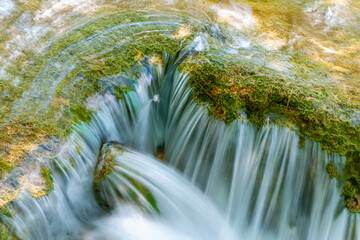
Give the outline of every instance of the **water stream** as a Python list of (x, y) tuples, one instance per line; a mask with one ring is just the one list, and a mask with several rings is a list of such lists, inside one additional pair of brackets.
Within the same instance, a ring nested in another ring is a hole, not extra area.
[[(124, 94), (123, 100), (117, 101), (113, 95), (99, 95), (96, 100), (98, 108), (90, 123), (82, 123), (75, 128), (67, 147), (52, 165), (54, 188), (47, 196), (35, 199), (23, 194), (16, 203), (18, 212), (14, 218), (6, 218), (19, 238), (26, 239), (220, 239), (359, 239), (356, 217), (344, 209), (339, 187), (335, 179), (330, 179), (325, 166), (330, 162), (341, 168), (345, 159), (336, 154), (330, 155), (321, 149), (319, 144), (306, 140), (303, 147), (299, 149), (299, 137), (288, 129), (273, 125), (260, 128), (239, 119), (229, 125), (208, 115), (207, 111), (191, 98), (192, 89), (187, 85), (188, 75), (178, 72), (177, 67), (183, 55), (174, 56), (167, 54), (165, 67), (150, 65), (141, 68), (141, 75), (131, 92)], [(93, 186), (96, 165), (103, 155), (100, 151), (104, 144), (112, 156), (111, 171), (100, 183), (100, 191), (95, 194)], [(164, 152), (163, 161), (153, 156), (160, 151)], [(99, 204), (99, 196), (104, 203)]]
[[(311, 125), (315, 121), (311, 134), (331, 146), (332, 142), (322, 138), (330, 126), (341, 126), (334, 133), (334, 141), (341, 139), (348, 141), (344, 146), (357, 147), (360, 120), (358, 68), (360, 6), (355, 0), (327, 1), (323, 0), (275, 1), (273, 6), (266, 1), (153, 1), (62, 0), (58, 1), (26, 1), (0, 0), (0, 76), (0, 215), (5, 205), (13, 216), (0, 216), (0, 240), (13, 238), (35, 240), (67, 239), (182, 240), (322, 240), (360, 240), (360, 218), (345, 207), (343, 192), (347, 160), (344, 156), (324, 150), (320, 143), (301, 138), (293, 118), (299, 112), (313, 114), (302, 122)], [(46, 193), (43, 181), (36, 185), (43, 168), (50, 168), (54, 188)], [(252, 108), (261, 113), (263, 103), (268, 109), (261, 118), (249, 121)], [(338, 170), (338, 179), (329, 177), (328, 165)], [(201, 93), (216, 104), (220, 97), (221, 111), (202, 98)], [(224, 79), (219, 73), (226, 73), (227, 67), (237, 74)], [(201, 82), (190, 84), (190, 76), (199, 77)], [(225, 123), (227, 111), (237, 116)], [(3, 238), (3, 222), (10, 235)], [(225, 98), (233, 100), (227, 107)]]

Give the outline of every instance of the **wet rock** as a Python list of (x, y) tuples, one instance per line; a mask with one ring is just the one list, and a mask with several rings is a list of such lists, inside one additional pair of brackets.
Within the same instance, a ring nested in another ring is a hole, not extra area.
[(62, 145), (62, 141), (58, 137), (54, 137), (36, 146), (36, 149), (26, 155), (24, 159), (21, 159), (22, 163), (18, 165), (9, 173), (4, 174), (4, 175), (0, 181), (0, 207), (3, 207), (16, 198), (21, 191), (25, 191), (33, 197), (39, 197), (45, 195), (50, 191), (53, 190), (53, 181), (51, 177), (50, 167), (49, 164), (54, 157), (58, 154)]
[(101, 149), (98, 160), (95, 170), (94, 175), (94, 183), (96, 184), (100, 182), (105, 179), (107, 175), (111, 173), (113, 171), (114, 161), (115, 160), (117, 156), (121, 156), (126, 150), (118, 143), (110, 142), (104, 144)]
[(115, 162), (117, 156), (121, 156), (125, 151), (121, 145), (117, 143), (110, 142), (104, 144), (101, 149), (99, 154), (98, 161), (95, 168), (94, 172), (94, 176), (93, 189), (95, 196), (96, 200), (100, 206), (104, 209), (108, 211), (115, 205), (115, 199), (110, 199), (107, 197), (108, 193), (108, 185), (105, 180), (108, 175), (114, 171), (113, 166), (115, 165), (114, 160)]
[[(150, 191), (145, 186), (135, 179), (128, 175), (120, 172), (113, 168), (115, 166), (119, 166), (122, 157), (124, 158), (123, 154), (127, 152), (120, 143), (109, 142), (103, 145), (101, 149), (96, 167), (94, 173), (94, 191), (95, 197), (98, 203), (104, 210), (109, 211), (115, 207), (119, 202), (133, 204), (148, 213), (159, 213), (159, 210), (157, 206), (156, 200)], [(126, 181), (120, 182), (115, 179), (107, 178), (111, 174), (118, 175)]]

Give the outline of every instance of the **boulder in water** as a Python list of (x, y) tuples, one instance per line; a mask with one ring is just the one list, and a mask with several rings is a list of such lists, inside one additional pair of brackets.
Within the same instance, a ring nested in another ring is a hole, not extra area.
[(112, 142), (110, 142), (104, 144), (101, 149), (98, 160), (95, 170), (94, 175), (94, 183), (96, 184), (100, 182), (105, 179), (107, 175), (111, 173), (113, 171), (112, 167), (116, 164), (113, 163), (117, 156), (121, 156), (126, 150), (123, 148), (121, 144)]
[[(121, 158), (127, 158), (123, 154), (127, 152), (120, 143), (110, 142), (102, 146), (94, 174), (94, 191), (97, 201), (104, 209), (108, 210), (112, 209), (120, 202), (126, 204), (134, 204), (141, 209), (149, 213), (159, 213), (156, 201), (154, 197), (150, 191), (138, 181), (129, 175), (114, 168), (114, 166), (121, 167)], [(123, 181), (119, 181), (119, 179), (123, 179)]]

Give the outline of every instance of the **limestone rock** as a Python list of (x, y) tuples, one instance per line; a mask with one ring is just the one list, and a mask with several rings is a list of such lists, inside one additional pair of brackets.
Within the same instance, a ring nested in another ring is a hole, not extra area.
[(121, 156), (123, 152), (127, 151), (118, 143), (110, 142), (104, 144), (101, 149), (98, 160), (95, 170), (94, 175), (94, 184), (98, 183), (104, 179), (109, 174), (113, 171), (112, 166), (114, 166), (114, 163), (113, 163), (116, 158), (116, 156)]

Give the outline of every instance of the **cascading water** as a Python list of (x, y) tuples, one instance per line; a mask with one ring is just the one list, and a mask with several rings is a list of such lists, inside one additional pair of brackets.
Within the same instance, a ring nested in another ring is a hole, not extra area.
[[(319, 144), (306, 140), (303, 147), (299, 148), (299, 138), (293, 131), (277, 126), (267, 126), (257, 129), (255, 125), (237, 120), (228, 125), (221, 121), (209, 116), (206, 110), (191, 98), (192, 90), (187, 84), (188, 76), (177, 70), (178, 64), (187, 54), (176, 56), (165, 55), (165, 67), (146, 66), (141, 68), (141, 76), (131, 92), (124, 94), (123, 100), (117, 101), (112, 95), (97, 96), (98, 111), (92, 115), (91, 123), (77, 124), (66, 148), (52, 165), (54, 189), (46, 196), (36, 199), (24, 195), (15, 203), (16, 217), (5, 219), (15, 235), (23, 239), (230, 239), (360, 239), (359, 220), (344, 209), (339, 187), (335, 180), (328, 177), (325, 167), (330, 161), (337, 166), (344, 165), (344, 159), (335, 154), (329, 155), (321, 149)], [(93, 183), (98, 160), (103, 157), (104, 146), (111, 152), (111, 171), (99, 182), (100, 192), (94, 192)], [(153, 156), (159, 152), (164, 152), (163, 162)]]

